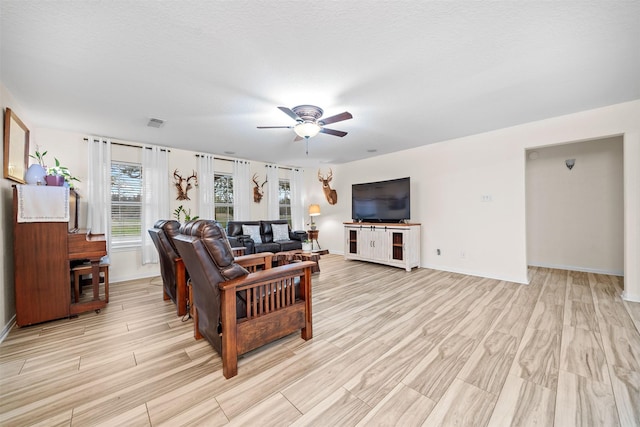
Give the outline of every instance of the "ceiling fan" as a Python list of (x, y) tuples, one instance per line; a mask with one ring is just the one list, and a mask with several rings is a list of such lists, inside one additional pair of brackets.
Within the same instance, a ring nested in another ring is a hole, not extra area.
[(353, 117), (351, 113), (345, 112), (324, 119), (320, 119), (324, 112), (320, 107), (309, 105), (301, 105), (291, 108), (279, 106), (278, 108), (297, 122), (295, 125), (287, 126), (258, 126), (257, 129), (264, 129), (283, 128), (294, 129), (297, 136), (294, 141), (311, 138), (319, 133), (323, 133), (340, 137), (347, 135), (347, 132), (327, 128), (323, 127), (328, 124), (350, 119)]

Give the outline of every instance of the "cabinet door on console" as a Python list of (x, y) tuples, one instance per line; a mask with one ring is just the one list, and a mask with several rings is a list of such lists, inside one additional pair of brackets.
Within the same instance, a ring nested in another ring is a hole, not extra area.
[(386, 261), (389, 259), (388, 252), (389, 254), (388, 245), (388, 233), (384, 227), (372, 227), (363, 229), (361, 239), (364, 244), (362, 247), (362, 253), (363, 257), (376, 261)]

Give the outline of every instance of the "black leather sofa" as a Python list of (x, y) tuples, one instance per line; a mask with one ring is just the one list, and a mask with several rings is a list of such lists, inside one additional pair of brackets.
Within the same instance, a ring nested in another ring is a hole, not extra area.
[[(291, 230), (286, 220), (262, 220), (258, 221), (229, 221), (227, 225), (227, 235), (230, 240), (235, 239), (240, 243), (237, 245), (246, 247), (245, 254), (250, 254), (262, 252), (279, 252), (300, 249), (302, 249), (302, 242), (307, 239), (307, 234), (304, 230), (294, 231)], [(244, 232), (248, 229), (243, 230), (243, 226), (252, 227), (252, 231), (259, 231), (259, 237), (257, 233), (252, 236)], [(278, 230), (274, 230), (274, 225), (282, 230), (286, 227), (286, 233), (278, 235)]]

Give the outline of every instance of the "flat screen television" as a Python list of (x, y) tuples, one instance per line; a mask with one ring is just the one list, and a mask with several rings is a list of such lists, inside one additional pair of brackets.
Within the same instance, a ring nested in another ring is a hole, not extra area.
[(352, 218), (354, 221), (395, 223), (405, 221), (410, 219), (410, 177), (376, 182), (356, 184), (352, 184)]

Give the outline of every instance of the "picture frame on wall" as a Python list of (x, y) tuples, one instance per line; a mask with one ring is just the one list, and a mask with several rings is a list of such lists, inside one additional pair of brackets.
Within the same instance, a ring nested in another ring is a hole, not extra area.
[(4, 126), (4, 178), (9, 179), (24, 184), (25, 182), (24, 178), (28, 165), (29, 141), (30, 131), (26, 126), (10, 108), (6, 108)]

